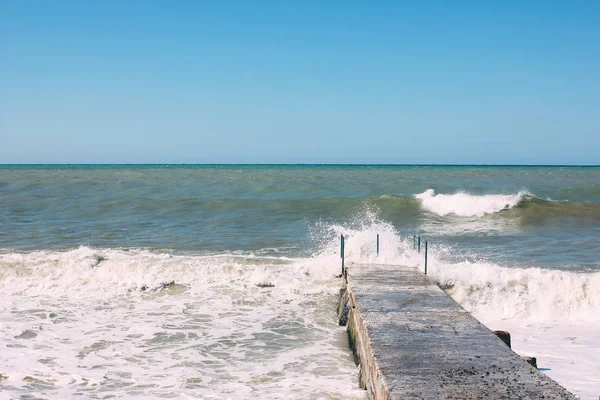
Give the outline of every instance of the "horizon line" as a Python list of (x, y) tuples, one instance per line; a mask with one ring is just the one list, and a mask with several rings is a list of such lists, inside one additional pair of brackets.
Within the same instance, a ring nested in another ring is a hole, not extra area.
[(0, 163), (0, 167), (11, 166), (160, 166), (164, 167), (177, 166), (400, 166), (446, 166), (469, 167), (600, 167), (600, 164), (500, 164), (450, 163)]

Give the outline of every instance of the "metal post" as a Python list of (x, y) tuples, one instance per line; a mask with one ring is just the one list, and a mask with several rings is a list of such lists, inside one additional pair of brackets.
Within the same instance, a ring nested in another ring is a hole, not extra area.
[(377, 255), (379, 255), (379, 246), (380, 248), (379, 243), (379, 234), (377, 234)]
[(427, 258), (428, 252), (428, 241), (425, 241), (425, 275), (427, 275), (427, 268), (428, 256)]
[(417, 249), (416, 248), (416, 235), (413, 235), (413, 250)]
[(419, 235), (418, 240), (418, 253), (420, 253), (421, 247), (421, 239)]
[(345, 271), (344, 262), (344, 255), (345, 239), (343, 233), (341, 236), (341, 250), (342, 268), (342, 273), (343, 275)]

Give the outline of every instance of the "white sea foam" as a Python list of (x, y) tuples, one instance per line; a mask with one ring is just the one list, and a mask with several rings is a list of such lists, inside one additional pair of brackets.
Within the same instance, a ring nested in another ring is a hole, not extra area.
[(415, 198), (420, 199), (424, 208), (429, 211), (437, 214), (443, 216), (451, 214), (467, 217), (475, 216), (480, 217), (486, 214), (490, 214), (509, 209), (515, 206), (526, 196), (531, 194), (525, 191), (510, 195), (493, 194), (487, 195), (474, 195), (464, 192), (460, 192), (453, 194), (435, 194), (434, 189), (429, 189), (420, 194), (416, 194)]
[(508, 268), (484, 262), (474, 263), (467, 261), (454, 264), (432, 263), (429, 269), (431, 275), (462, 305), (477, 316), (493, 315), (497, 318), (519, 318), (525, 321), (540, 322), (563, 321), (600, 323), (600, 272), (593, 273), (573, 272), (561, 270), (551, 270), (536, 268)]
[[(285, 257), (275, 258), (255, 256), (250, 254), (242, 255), (195, 256), (173, 255), (166, 253), (156, 253), (146, 250), (120, 250), (108, 249), (98, 250), (84, 247), (64, 252), (41, 251), (23, 254), (19, 253), (0, 254), (0, 279), (3, 284), (0, 293), (5, 294), (34, 296), (105, 299), (143, 290), (151, 290), (172, 282), (193, 288), (210, 284), (222, 283), (242, 285), (264, 283), (269, 281), (294, 290), (305, 292), (326, 292), (328, 280), (333, 276), (333, 270), (321, 266), (318, 259), (294, 268), (285, 268), (293, 261)], [(323, 285), (315, 284), (322, 281)]]
[[(0, 255), (0, 342), (7, 344), (0, 362), (0, 372), (10, 377), (3, 384), (4, 390), (42, 390), (56, 397), (69, 398), (77, 392), (87, 396), (116, 393), (154, 397), (250, 398), (259, 394), (264, 398), (316, 398), (325, 397), (362, 398), (365, 394), (356, 387), (356, 370), (348, 354), (345, 332), (335, 324), (332, 308), (340, 282), (332, 277), (340, 272), (340, 234), (345, 236), (345, 257), (350, 269), (352, 262), (372, 262), (409, 265), (422, 269), (423, 256), (412, 249), (412, 240), (400, 237), (392, 225), (379, 219), (375, 211), (367, 210), (348, 225), (320, 224), (312, 233), (322, 246), (313, 257), (293, 259), (246, 254), (230, 254), (199, 256), (156, 253), (145, 250), (92, 249), (85, 247), (65, 252), (10, 253)], [(464, 307), (490, 328), (510, 330), (515, 350), (521, 354), (537, 356), (540, 367), (555, 380), (584, 399), (597, 399), (600, 358), (590, 356), (600, 351), (600, 273), (582, 273), (534, 268), (508, 268), (486, 261), (447, 261), (451, 249), (432, 245), (429, 254), (429, 273)], [(182, 287), (154, 291), (173, 281)], [(380, 255), (376, 254), (376, 234), (380, 235)]]
[[(298, 260), (237, 254), (205, 256), (175, 255), (139, 250), (94, 249), (84, 247), (66, 252), (3, 253), (0, 257), (0, 341), (3, 345), (0, 372), (9, 378), (1, 383), (4, 393), (43, 393), (55, 398), (96, 397), (111, 395), (124, 396), (230, 399), (265, 398), (364, 398), (364, 392), (356, 385), (357, 371), (348, 351), (346, 333), (336, 324), (334, 307), (340, 281), (334, 278), (338, 265), (328, 264), (331, 253)], [(179, 285), (159, 290), (171, 281)]]

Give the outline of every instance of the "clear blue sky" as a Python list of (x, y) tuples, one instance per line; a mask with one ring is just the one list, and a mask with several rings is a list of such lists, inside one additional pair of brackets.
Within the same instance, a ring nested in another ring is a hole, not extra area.
[(465, 1), (150, 1), (0, 1), (0, 163), (391, 163), (600, 164), (600, 1), (569, 1)]

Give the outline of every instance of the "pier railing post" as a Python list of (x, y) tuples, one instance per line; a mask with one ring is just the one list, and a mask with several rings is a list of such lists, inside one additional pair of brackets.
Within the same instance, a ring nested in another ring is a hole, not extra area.
[(416, 235), (413, 235), (413, 250), (417, 249), (416, 248)]
[(428, 241), (425, 241), (425, 266), (424, 270), (426, 276), (427, 275), (428, 257)]
[(344, 274), (345, 270), (344, 261), (345, 239), (343, 233), (341, 236), (341, 251), (342, 269), (342, 275)]
[(380, 243), (379, 238), (379, 234), (377, 234), (377, 257), (379, 254)]
[(421, 247), (421, 238), (419, 235), (418, 240), (418, 253), (420, 253)]

